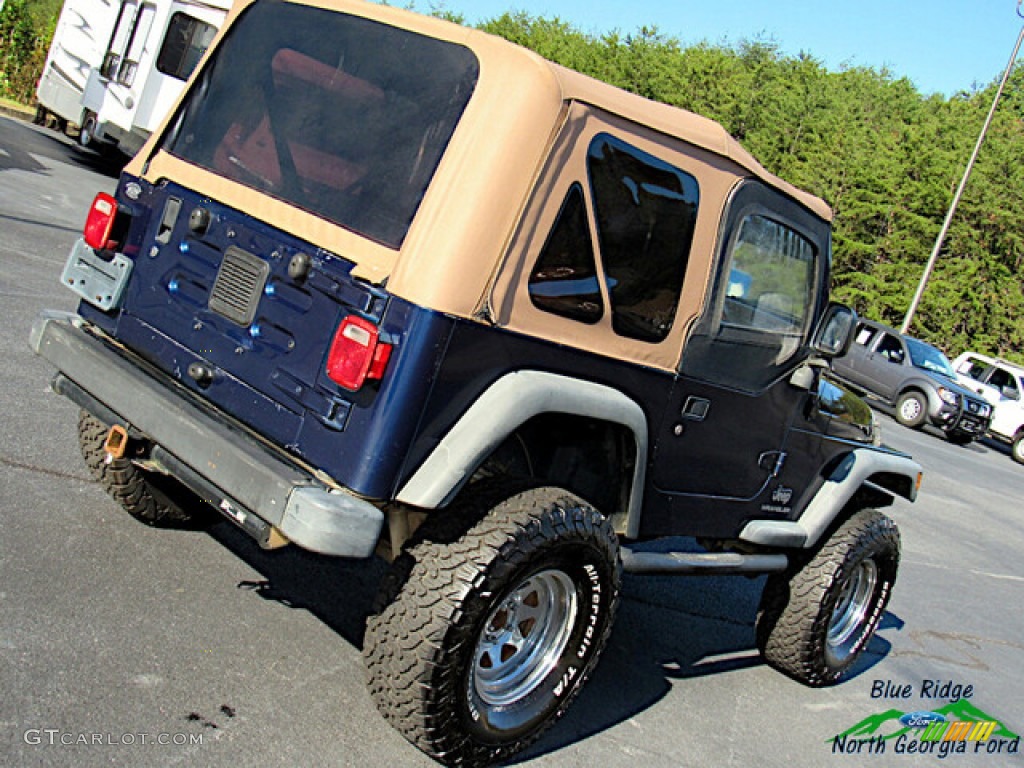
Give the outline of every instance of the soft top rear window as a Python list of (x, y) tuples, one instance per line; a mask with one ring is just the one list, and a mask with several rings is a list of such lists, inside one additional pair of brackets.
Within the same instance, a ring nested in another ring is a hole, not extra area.
[(386, 245), (399, 248), (475, 85), (480, 67), (474, 54), (467, 48), (355, 16), (276, 0), (252, 4), (230, 31), (191, 90), (161, 147), (179, 158), (290, 203)]

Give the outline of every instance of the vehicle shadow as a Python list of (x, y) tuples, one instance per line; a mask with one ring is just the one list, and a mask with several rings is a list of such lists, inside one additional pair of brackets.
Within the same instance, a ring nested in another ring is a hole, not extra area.
[[(754, 622), (764, 578), (635, 576), (626, 574), (616, 624), (596, 671), (564, 718), (537, 743), (510, 761), (515, 764), (559, 751), (617, 725), (656, 705), (675, 687), (706, 676), (762, 665), (755, 643)], [(308, 611), (355, 647), (361, 649), (366, 620), (372, 609), (378, 583), (389, 566), (379, 559), (349, 560), (318, 555), (294, 546), (267, 552), (227, 521), (209, 527), (208, 534), (264, 577), (239, 583), (237, 587), (291, 608)], [(859, 676), (880, 662), (890, 652), (891, 644), (877, 634), (850, 675)], [(889, 612), (883, 618), (879, 631), (901, 630), (904, 622)]]
[(10, 137), (0, 143), (0, 171), (20, 171), (45, 175), (49, 173), (47, 165), (39, 161), (39, 157), (78, 166), (84, 169), (116, 180), (129, 158), (113, 150), (109, 152), (98, 152), (81, 146), (71, 138), (55, 130), (8, 118), (4, 124), (4, 136)]
[[(627, 577), (619, 615), (609, 644), (596, 671), (562, 721), (527, 750), (508, 763), (513, 765), (561, 750), (611, 728), (658, 704), (672, 689), (692, 684), (694, 703), (701, 700), (698, 678), (760, 666), (763, 662), (756, 648), (754, 622), (764, 578), (752, 580), (734, 577), (670, 577), (658, 580), (668, 584), (649, 584), (651, 577)], [(891, 643), (877, 633), (846, 680), (862, 675), (883, 660), (891, 650)], [(902, 620), (887, 611), (879, 625), (879, 632), (903, 628)], [(648, 599), (652, 588), (664, 597), (666, 585), (673, 585), (673, 596), (669, 601)]]
[(278, 550), (264, 550), (252, 539), (229, 522), (223, 521), (210, 527), (206, 533), (264, 577), (260, 579), (239, 582), (236, 587), (293, 609), (308, 611), (356, 648), (361, 650), (366, 619), (372, 608), (378, 584), (389, 566), (380, 559), (356, 560), (319, 555), (292, 545)]

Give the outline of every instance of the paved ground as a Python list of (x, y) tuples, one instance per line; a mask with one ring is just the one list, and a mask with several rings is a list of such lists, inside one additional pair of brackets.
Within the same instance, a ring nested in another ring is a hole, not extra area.
[[(157, 531), (132, 522), (88, 477), (75, 447), (75, 408), (47, 390), (51, 371), (26, 346), (31, 321), (41, 308), (75, 306), (56, 278), (96, 190), (114, 188), (116, 171), (56, 135), (0, 117), (0, 294), (5, 322), (0, 333), (0, 727), (0, 766), (427, 766), (432, 764), (380, 720), (364, 687), (360, 647), (364, 621), (382, 566), (341, 562), (291, 549), (263, 553), (226, 522), (204, 531)], [(898, 503), (891, 511), (903, 531), (904, 558), (891, 607), (858, 675), (838, 688), (807, 690), (762, 665), (753, 649), (753, 624), (761, 580), (627, 578), (620, 618), (596, 675), (568, 716), (519, 762), (530, 767), (798, 766), (1022, 765), (1021, 755), (974, 753), (949, 756), (906, 754), (891, 740), (883, 754), (837, 754), (832, 737), (878, 713), (941, 708), (958, 685), (970, 704), (1017, 733), (1024, 731), (1022, 590), (1024, 586), (1024, 469), (994, 444), (954, 447), (935, 435), (910, 432), (882, 416), (888, 442), (915, 455), (928, 472), (918, 504)], [(906, 686), (911, 690), (905, 700), (872, 696)]]

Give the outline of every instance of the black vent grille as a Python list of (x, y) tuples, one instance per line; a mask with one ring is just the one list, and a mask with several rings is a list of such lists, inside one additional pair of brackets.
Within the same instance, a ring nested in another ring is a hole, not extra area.
[(213, 287), (208, 304), (209, 309), (242, 326), (248, 326), (253, 320), (269, 271), (268, 263), (256, 256), (233, 246), (227, 249)]

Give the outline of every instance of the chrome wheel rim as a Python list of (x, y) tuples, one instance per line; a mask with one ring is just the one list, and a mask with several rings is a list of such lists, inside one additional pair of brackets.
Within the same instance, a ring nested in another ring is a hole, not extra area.
[(477, 642), (473, 657), (474, 689), (480, 700), (491, 707), (506, 706), (520, 700), (537, 689), (558, 665), (569, 641), (579, 611), (578, 596), (572, 579), (561, 570), (545, 570), (530, 576), (509, 593), (492, 611)]
[(913, 421), (919, 418), (922, 412), (922, 404), (915, 398), (911, 397), (903, 401), (900, 411), (903, 418), (907, 421)]
[(844, 662), (861, 636), (870, 615), (878, 582), (878, 567), (872, 559), (866, 559), (858, 564), (844, 585), (832, 613), (827, 635), (827, 653), (831, 664), (837, 664)]

